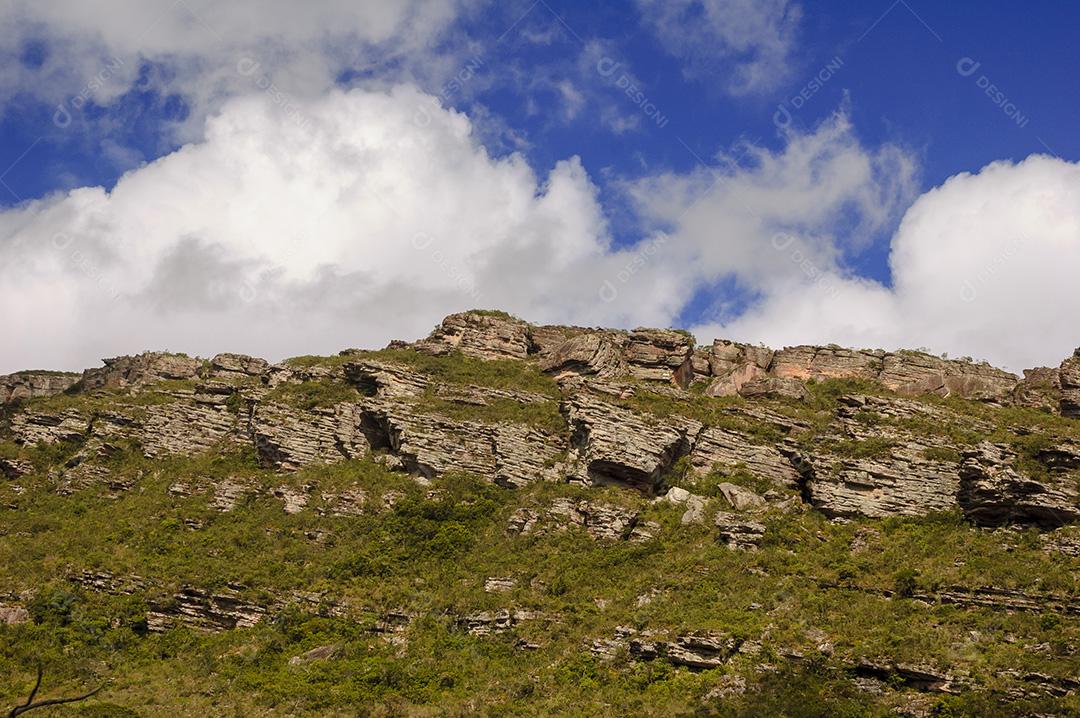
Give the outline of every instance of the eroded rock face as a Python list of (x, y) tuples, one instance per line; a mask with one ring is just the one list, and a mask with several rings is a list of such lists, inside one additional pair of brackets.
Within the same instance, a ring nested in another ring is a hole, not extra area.
[(114, 440), (121, 437), (137, 439), (147, 457), (161, 457), (169, 455), (196, 455), (220, 446), (227, 441), (238, 447), (246, 442), (246, 428), (240, 417), (219, 405), (175, 401), (165, 404), (148, 406), (137, 412), (112, 412), (100, 415), (93, 422), (92, 435), (104, 441)]
[(901, 393), (916, 394), (933, 393), (945, 396), (954, 395), (976, 400), (1003, 401), (1009, 397), (1018, 380), (1014, 375), (988, 365), (946, 360), (916, 352), (898, 352), (884, 356), (882, 372), (878, 379), (887, 388)]
[(60, 412), (21, 412), (14, 415), (10, 422), (10, 429), (17, 444), (32, 445), (39, 443), (53, 444), (66, 441), (78, 441), (86, 436), (90, 427), (90, 419), (74, 409)]
[(181, 355), (158, 352), (147, 352), (139, 355), (117, 357), (103, 360), (104, 367), (85, 370), (78, 388), (83, 391), (129, 387), (137, 387), (164, 380), (187, 380), (197, 378), (199, 371), (203, 364), (202, 360)]
[(163, 632), (178, 625), (208, 632), (213, 632), (253, 626), (260, 622), (266, 614), (265, 607), (245, 602), (239, 598), (239, 593), (234, 589), (212, 592), (188, 586), (167, 601), (153, 604), (147, 615), (147, 628), (153, 632)]
[(625, 376), (629, 371), (616, 335), (608, 332), (591, 332), (577, 335), (567, 340), (540, 361), (540, 370), (559, 376), (569, 374), (592, 376), (603, 379)]
[(0, 457), (0, 476), (10, 480), (17, 479), (29, 474), (33, 472), (34, 468), (30, 462), (22, 459), (14, 458), (6, 458)]
[(1045, 528), (1053, 528), (1080, 520), (1080, 502), (1075, 477), (1065, 475), (1038, 480), (1024, 474), (1018, 467), (1018, 456), (1005, 445), (983, 442), (975, 448), (965, 452), (961, 472), (960, 503), (966, 515), (977, 523), (990, 526), (1013, 524), (1033, 524)]
[(26, 399), (51, 396), (62, 393), (78, 382), (80, 376), (77, 374), (25, 371), (9, 375), (0, 376), (0, 405)]
[(688, 387), (693, 376), (692, 356), (694, 348), (694, 341), (691, 335), (671, 330), (647, 329), (637, 329), (630, 333), (624, 351), (625, 360), (629, 365), (631, 375), (637, 378), (656, 381), (672, 381), (683, 388)]
[(438, 355), (457, 350), (467, 355), (483, 359), (523, 359), (527, 357), (532, 346), (529, 323), (515, 318), (496, 314), (476, 312), (464, 312), (447, 316), (428, 338), (413, 345), (419, 350)]
[(1059, 384), (1061, 393), (1060, 404), (1060, 411), (1063, 416), (1074, 418), (1080, 418), (1080, 348), (1078, 348), (1073, 355), (1063, 362), (1059, 370)]
[(817, 380), (836, 378), (876, 380), (883, 370), (884, 352), (864, 351), (843, 348), (833, 345), (824, 347), (810, 346), (787, 347), (775, 353), (769, 372), (776, 377), (795, 379), (803, 381), (812, 379)]
[(673, 665), (695, 670), (706, 670), (722, 666), (733, 656), (742, 642), (726, 634), (714, 631), (706, 631), (683, 634), (669, 640), (662, 639), (647, 631), (641, 632), (628, 627), (621, 626), (616, 629), (615, 639), (595, 639), (590, 646), (590, 651), (599, 658), (612, 659), (624, 654), (636, 660), (647, 661), (661, 660)]
[(823, 454), (812, 457), (813, 472), (804, 485), (813, 506), (829, 516), (850, 518), (857, 516), (880, 517), (895, 515), (915, 516), (955, 508), (960, 481), (957, 465), (948, 462), (932, 460), (924, 456), (926, 446), (914, 443), (891, 448), (885, 455), (869, 458), (847, 458)]
[(246, 355), (231, 353), (222, 353), (213, 357), (210, 362), (208, 375), (212, 377), (225, 378), (253, 377), (260, 376), (266, 372), (269, 367), (269, 363), (263, 359)]
[(249, 431), (260, 460), (264, 465), (286, 471), (294, 471), (314, 463), (333, 463), (349, 458), (360, 458), (370, 450), (371, 446), (363, 432), (362, 418), (353, 404), (342, 404), (330, 409), (301, 410), (281, 405), (258, 404), (250, 416)]
[(771, 444), (761, 444), (736, 431), (719, 427), (707, 427), (697, 435), (690, 457), (691, 466), (699, 473), (707, 473), (716, 468), (731, 470), (742, 465), (754, 475), (768, 480), (780, 488), (796, 488), (801, 476), (791, 461)]
[(631, 487), (647, 495), (653, 495), (660, 485), (663, 476), (679, 458), (688, 454), (703, 425), (693, 420), (675, 417), (664, 423), (654, 422), (629, 410), (601, 401), (587, 394), (581, 394), (565, 401), (561, 408), (569, 423), (573, 453), (571, 472), (576, 479), (590, 485), (616, 484)]

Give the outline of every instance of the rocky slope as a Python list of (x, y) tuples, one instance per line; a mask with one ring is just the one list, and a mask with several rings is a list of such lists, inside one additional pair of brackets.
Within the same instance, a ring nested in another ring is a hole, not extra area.
[[(28, 371), (0, 378), (0, 510), (6, 514), (0, 534), (0, 630), (21, 641), (0, 662), (16, 685), (42, 656), (65, 681), (130, 674), (109, 699), (142, 715), (170, 713), (167, 702), (194, 700), (182, 686), (158, 707), (136, 705), (155, 691), (154, 666), (168, 665), (241, 713), (326, 715), (356, 700), (371, 710), (423, 714), (425, 704), (447, 710), (526, 714), (563, 712), (574, 695), (583, 714), (635, 711), (750, 715), (774, 701), (798, 704), (814, 694), (824, 715), (858, 705), (867, 714), (1067, 715), (1077, 709), (1080, 634), (1080, 350), (1056, 369), (1030, 370), (1023, 379), (986, 365), (917, 353), (800, 346), (775, 350), (720, 340), (701, 348), (684, 332), (654, 329), (623, 331), (534, 325), (495, 311), (450, 315), (424, 341), (276, 363), (232, 353), (204, 360), (159, 352), (112, 359), (79, 375)], [(227, 645), (226, 653), (197, 666), (166, 647), (178, 641), (196, 653)], [(424, 667), (443, 652), (460, 662), (456, 671)], [(317, 686), (330, 679), (343, 684), (320, 695)], [(527, 679), (512, 669), (521, 660), (531, 667)]]

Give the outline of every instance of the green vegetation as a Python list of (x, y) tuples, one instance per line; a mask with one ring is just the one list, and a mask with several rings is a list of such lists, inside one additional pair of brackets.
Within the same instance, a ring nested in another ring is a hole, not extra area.
[[(1077, 714), (1080, 696), (1016, 698), (1016, 676), (1034, 672), (1065, 678), (1080, 675), (1080, 619), (1068, 610), (1011, 611), (934, 601), (935, 594), (992, 587), (1024, 591), (1053, 605), (1080, 600), (1080, 557), (1048, 549), (1047, 533), (976, 529), (957, 511), (923, 517), (831, 522), (815, 510), (774, 508), (751, 517), (767, 527), (757, 551), (732, 550), (720, 542), (710, 517), (725, 506), (716, 487), (726, 481), (763, 493), (773, 486), (741, 465), (694, 476), (686, 457), (678, 461), (666, 480), (708, 498), (704, 524), (682, 524), (683, 507), (615, 488), (539, 482), (513, 491), (460, 472), (422, 483), (369, 457), (282, 474), (259, 468), (253, 449), (229, 444), (200, 456), (147, 459), (134, 440), (110, 441), (110, 456), (91, 460), (110, 475), (58, 494), (80, 443), (22, 447), (0, 436), (0, 457), (26, 459), (34, 468), (32, 475), (0, 483), (0, 603), (25, 606), (32, 620), (0, 627), (0, 709), (25, 699), (40, 660), (49, 694), (73, 694), (109, 680), (108, 688), (89, 702), (37, 713), (42, 716), (317, 716), (552, 715), (793, 716), (892, 716), (916, 703), (937, 717)], [(1076, 424), (1035, 411), (931, 397), (917, 399), (933, 414), (894, 417), (869, 409), (854, 413), (856, 423), (882, 435), (856, 442), (824, 431), (845, 394), (886, 395), (876, 383), (829, 380), (811, 384), (812, 401), (748, 403), (739, 397), (679, 399), (640, 383), (620, 405), (661, 419), (679, 415), (744, 433), (763, 444), (786, 440), (850, 458), (879, 458), (894, 450), (896, 431), (915, 434), (930, 461), (957, 462), (964, 447), (985, 439), (1010, 444), (1037, 476), (1050, 476), (1041, 454), (1060, 439), (1080, 437)], [(332, 366), (362, 358), (398, 363), (443, 383), (541, 394), (537, 402), (490, 396), (469, 404), (434, 388), (414, 400), (413, 409), (484, 423), (518, 422), (565, 434), (555, 382), (526, 364), (392, 349), (327, 358), (297, 357), (293, 366)], [(704, 630), (730, 636), (742, 646), (722, 667), (696, 671), (634, 657), (621, 647), (609, 661), (590, 650), (596, 642), (613, 639), (620, 627), (653, 634), (657, 641)], [(152, 632), (147, 612), (170, 606), (183, 587), (230, 594), (267, 610), (257, 625), (214, 633), (182, 627)], [(603, 541), (546, 513), (560, 499), (637, 511), (637, 526), (659, 525), (651, 541)], [(852, 669), (862, 659), (965, 673), (980, 689), (953, 696), (917, 693), (895, 675), (873, 692), (860, 689)], [(190, 383), (164, 383), (144, 392), (102, 392), (32, 401), (30, 408), (138, 411), (195, 389)], [(359, 399), (358, 391), (340, 380), (314, 379), (273, 388), (270, 399), (307, 410)], [(484, 635), (468, 631), (469, 616), (520, 615), (517, 623)], [(536, 530), (522, 534), (507, 531), (512, 516), (523, 508), (540, 516)], [(77, 579), (85, 572), (99, 573), (116, 584), (111, 591), (94, 590)], [(286, 514), (281, 494), (304, 495), (303, 510)], [(489, 576), (514, 580), (504, 592), (484, 590)], [(1080, 526), (1055, 531), (1054, 540), (1080, 541)], [(304, 660), (306, 651), (330, 646), (328, 659)], [(225, 511), (219, 501), (229, 486), (236, 504)], [(228, 408), (240, 412), (246, 399), (238, 392)]]
[(455, 352), (441, 356), (433, 356), (410, 349), (393, 348), (360, 353), (358, 357), (391, 362), (403, 365), (428, 376), (437, 381), (463, 385), (475, 385), (498, 389), (534, 392), (554, 397), (559, 397), (558, 385), (551, 377), (541, 372), (534, 365), (512, 359), (494, 360), (483, 360)]
[(327, 380), (310, 380), (297, 383), (283, 383), (273, 389), (268, 396), (268, 400), (272, 402), (281, 402), (301, 409), (308, 410), (331, 407), (339, 403), (360, 399), (360, 393), (352, 386), (339, 382), (334, 382)]

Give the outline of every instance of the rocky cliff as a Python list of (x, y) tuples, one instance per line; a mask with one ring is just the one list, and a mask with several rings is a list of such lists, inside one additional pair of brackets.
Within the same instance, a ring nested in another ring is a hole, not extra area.
[[(80, 624), (75, 641), (92, 674), (179, 635), (228, 634), (235, 650), (250, 642), (290, 653), (264, 671), (221, 657), (213, 674), (231, 671), (248, 681), (229, 700), (272, 712), (283, 698), (268, 677), (294, 687), (293, 710), (318, 714), (315, 685), (340, 671), (362, 684), (365, 705), (452, 705), (517, 699), (543, 712), (601, 676), (613, 686), (581, 712), (601, 714), (614, 703), (626, 709), (736, 711), (798, 698), (782, 686), (834, 691), (821, 710), (842, 710), (846, 702), (911, 715), (953, 712), (1065, 715), (1076, 708), (1080, 608), (1080, 350), (1056, 369), (1030, 370), (1022, 379), (993, 367), (918, 353), (802, 346), (776, 350), (721, 340), (700, 348), (685, 332), (657, 329), (625, 331), (534, 325), (496, 311), (450, 315), (424, 341), (274, 363), (233, 353), (202, 359), (158, 352), (110, 359), (80, 375), (29, 371), (0, 378), (0, 502), (6, 515), (0, 547), (12, 560), (0, 576), (0, 628), (26, 640), (0, 667), (16, 674), (33, 653), (49, 655), (60, 625)], [(381, 673), (399, 660), (416, 668), (435, 650), (482, 652), (422, 690)], [(362, 680), (364, 656), (387, 664)], [(115, 634), (107, 642), (87, 627), (101, 621)], [(528, 680), (498, 662), (532, 665)], [(567, 694), (545, 693), (544, 680), (569, 685)], [(173, 663), (193, 680), (198, 670), (174, 657)], [(507, 675), (478, 685), (484, 670)], [(298, 639), (281, 627), (305, 626)]]

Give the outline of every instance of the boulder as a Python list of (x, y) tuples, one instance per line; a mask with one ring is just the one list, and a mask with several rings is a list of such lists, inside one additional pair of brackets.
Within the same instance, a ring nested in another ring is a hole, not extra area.
[(760, 496), (751, 490), (728, 482), (722, 482), (716, 487), (723, 498), (731, 507), (737, 511), (743, 511), (760, 509), (766, 506), (766, 501)]
[(706, 497), (699, 496), (679, 487), (671, 487), (665, 495), (655, 500), (687, 507), (681, 518), (681, 524), (703, 523), (705, 518), (705, 508), (707, 501)]

